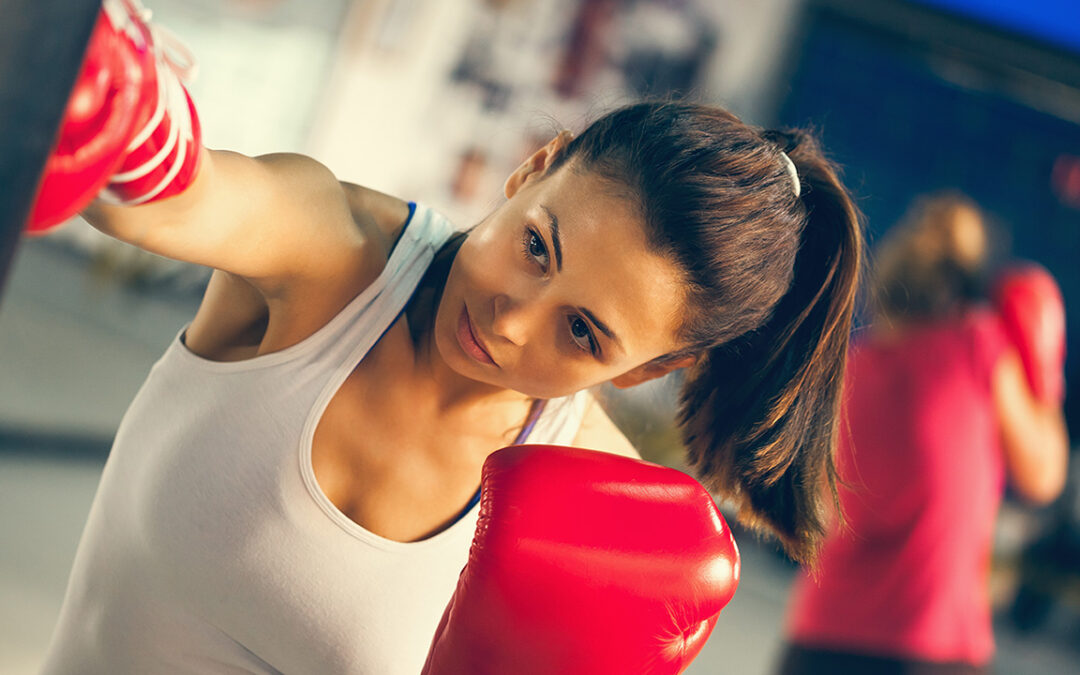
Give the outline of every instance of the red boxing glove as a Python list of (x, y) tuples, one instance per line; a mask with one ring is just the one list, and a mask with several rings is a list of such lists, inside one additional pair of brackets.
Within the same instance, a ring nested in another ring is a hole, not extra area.
[(1028, 381), (1035, 396), (1043, 402), (1060, 404), (1064, 398), (1065, 386), (1064, 373), (1065, 351), (1065, 310), (1060, 288), (1047, 270), (1032, 263), (1006, 270), (996, 281), (994, 297), (1006, 329), (1019, 352)]
[(682, 672), (702, 648), (723, 608), (735, 592), (739, 574), (739, 555), (732, 535), (709, 493), (698, 483), (680, 471), (608, 453), (554, 446), (513, 446), (492, 454), (483, 465), (481, 511), (469, 558), (437, 630), (423, 675), (530, 675), (669, 674)]
[[(192, 183), (197, 171), (201, 145), (201, 129), (194, 105), (182, 81), (191, 79), (196, 66), (193, 57), (176, 37), (160, 26), (149, 27), (150, 12), (142, 8), (138, 0), (120, 0), (128, 6), (128, 18), (141, 30), (149, 29), (154, 42), (155, 68), (155, 89), (144, 99), (148, 104), (149, 115), (129, 143), (117, 172), (109, 180), (108, 189), (100, 196), (111, 203), (131, 206), (167, 198), (180, 193)], [(106, 0), (106, 8), (109, 3), (119, 0)]]
[(124, 32), (123, 16), (102, 8), (89, 41), (81, 70), (76, 80), (62, 120), (55, 149), (46, 164), (41, 185), (26, 230), (31, 233), (41, 233), (65, 221), (87, 205), (103, 187), (122, 159), (127, 144), (134, 134), (137, 125), (142, 123), (143, 100), (154, 87), (154, 54), (150, 51), (150, 34), (139, 26)]
[(172, 66), (180, 49), (168, 35), (146, 24), (148, 14), (136, 0), (104, 0), (60, 127), (55, 150), (46, 163), (40, 188), (26, 228), (32, 234), (42, 233), (70, 218), (92, 201), (111, 180), (111, 188), (104, 196), (115, 203), (134, 204), (162, 198), (179, 192), (193, 180), (199, 156), (200, 130), (192, 105)]

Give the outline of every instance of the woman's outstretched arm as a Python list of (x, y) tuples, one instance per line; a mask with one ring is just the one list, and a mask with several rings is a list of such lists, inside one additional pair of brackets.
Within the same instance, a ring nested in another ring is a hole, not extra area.
[(250, 279), (262, 287), (328, 274), (339, 268), (346, 251), (363, 239), (356, 229), (343, 188), (328, 169), (311, 158), (293, 154), (275, 154), (253, 158), (232, 152), (203, 149), (198, 174), (186, 189), (174, 197), (137, 206), (116, 206), (97, 200), (82, 213), (93, 226), (107, 234), (158, 255), (212, 267)]

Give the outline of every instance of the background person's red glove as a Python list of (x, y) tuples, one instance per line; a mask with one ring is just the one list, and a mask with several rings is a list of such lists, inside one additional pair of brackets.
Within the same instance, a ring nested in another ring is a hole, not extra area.
[(1066, 325), (1064, 303), (1059, 286), (1047, 270), (1032, 262), (1007, 269), (996, 279), (994, 299), (1007, 331), (1019, 352), (1029, 384), (1035, 396), (1043, 402), (1061, 404), (1065, 391), (1064, 369), (1066, 340)]

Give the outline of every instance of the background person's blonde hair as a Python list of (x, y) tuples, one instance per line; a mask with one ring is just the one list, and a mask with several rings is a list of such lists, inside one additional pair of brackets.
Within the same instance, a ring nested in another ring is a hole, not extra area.
[(957, 192), (942, 192), (918, 199), (899, 222), (876, 247), (875, 266), (872, 275), (871, 300), (876, 317), (903, 321), (929, 319), (946, 316), (985, 296), (985, 284), (993, 247), (993, 238), (986, 217), (974, 201)]

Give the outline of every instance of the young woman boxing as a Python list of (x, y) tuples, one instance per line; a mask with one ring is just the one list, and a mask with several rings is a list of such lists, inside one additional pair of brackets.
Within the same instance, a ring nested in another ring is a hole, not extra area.
[[(138, 191), (112, 177), (109, 198), (138, 206), (94, 202), (83, 214), (99, 230), (154, 253), (215, 268), (203, 304), (151, 372), (121, 424), (81, 543), (45, 673), (162, 672), (417, 673), (465, 560), (476, 522), (475, 498), (485, 457), (516, 441), (559, 443), (636, 455), (587, 392), (604, 381), (628, 387), (686, 367), (680, 417), (690, 463), (706, 485), (738, 503), (742, 519), (775, 533), (794, 557), (810, 559), (823, 529), (821, 501), (832, 481), (835, 420), (862, 244), (857, 214), (830, 164), (810, 137), (799, 131), (762, 131), (713, 106), (643, 103), (610, 112), (576, 136), (564, 131), (525, 160), (505, 181), (505, 203), (465, 233), (430, 208), (341, 182), (315, 160), (293, 154), (252, 158), (204, 149)], [(168, 199), (144, 198), (164, 184)], [(172, 105), (175, 116), (192, 112), (188, 105)], [(119, 156), (139, 145), (124, 139)]]

